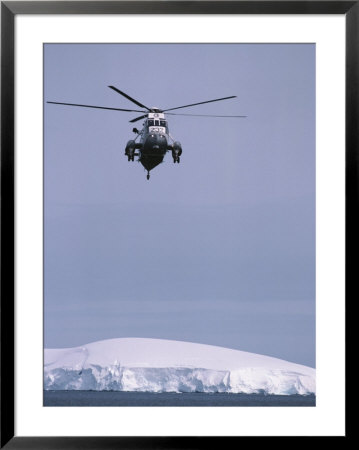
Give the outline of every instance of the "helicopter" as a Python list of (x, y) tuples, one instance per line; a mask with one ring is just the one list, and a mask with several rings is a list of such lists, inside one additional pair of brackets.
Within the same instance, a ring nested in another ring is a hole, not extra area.
[(169, 131), (168, 122), (165, 115), (173, 115), (205, 117), (224, 117), (244, 118), (247, 116), (239, 115), (222, 115), (190, 114), (174, 113), (170, 111), (191, 107), (198, 105), (226, 100), (236, 98), (236, 96), (232, 96), (214, 99), (165, 109), (161, 109), (157, 107), (148, 107), (114, 86), (110, 85), (109, 88), (121, 95), (142, 109), (128, 109), (88, 105), (61, 102), (47, 101), (50, 104), (119, 111), (128, 112), (139, 112), (143, 114), (129, 121), (131, 124), (144, 119), (142, 129), (132, 128), (135, 134), (135, 138), (128, 141), (125, 148), (125, 154), (129, 161), (134, 161), (136, 156), (147, 172), (147, 180), (150, 180), (150, 171), (163, 162), (166, 152), (172, 152), (173, 163), (180, 163), (180, 159), (182, 152), (182, 147), (180, 142), (173, 139)]

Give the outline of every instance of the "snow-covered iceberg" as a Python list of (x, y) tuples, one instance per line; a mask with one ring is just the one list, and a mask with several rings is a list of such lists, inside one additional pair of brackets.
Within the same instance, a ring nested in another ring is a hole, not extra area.
[(44, 390), (105, 390), (161, 392), (193, 392), (262, 393), (283, 395), (296, 394), (305, 395), (315, 393), (315, 369), (267, 356), (214, 346), (187, 342), (141, 338), (118, 338), (91, 343), (80, 347), (61, 349), (44, 349)]

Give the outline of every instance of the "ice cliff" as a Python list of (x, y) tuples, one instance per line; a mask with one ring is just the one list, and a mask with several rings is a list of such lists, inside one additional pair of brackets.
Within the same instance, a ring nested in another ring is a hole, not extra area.
[(285, 395), (294, 394), (304, 395), (315, 393), (315, 369), (267, 356), (220, 347), (187, 342), (141, 338), (118, 338), (91, 343), (80, 347), (61, 349), (44, 349), (44, 390), (103, 390), (165, 392), (200, 392), (261, 393)]

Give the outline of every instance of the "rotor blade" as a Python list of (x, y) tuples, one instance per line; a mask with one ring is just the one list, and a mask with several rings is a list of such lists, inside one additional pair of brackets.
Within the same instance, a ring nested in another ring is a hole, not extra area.
[(46, 103), (54, 104), (70, 106), (84, 107), (88, 108), (92, 108), (110, 110), (120, 111), (131, 112), (144, 112), (146, 111), (138, 110), (122, 109), (118, 108), (106, 107), (89, 105), (75, 104), (70, 103), (56, 102), (49, 101)]
[(116, 88), (117, 87), (111, 86), (107, 86), (112, 89), (116, 92), (123, 96), (137, 105), (148, 110), (149, 111), (151, 111), (151, 109), (146, 106), (142, 104), (125, 93)]
[(245, 118), (248, 116), (242, 115), (211, 115), (195, 114), (191, 114), (173, 113), (167, 113), (166, 111), (166, 115), (173, 115), (184, 116), (188, 116), (207, 117), (213, 117), (232, 118)]
[(186, 105), (173, 108), (163, 110), (163, 112), (170, 111), (183, 108), (189, 107), (197, 105), (209, 103), (213, 102), (220, 101), (233, 98), (236, 98), (236, 96), (232, 96), (228, 97), (222, 98), (211, 100), (210, 100), (202, 102), (191, 104)]
[(143, 115), (129, 121), (131, 123), (133, 123), (137, 121), (147, 117), (147, 114)]

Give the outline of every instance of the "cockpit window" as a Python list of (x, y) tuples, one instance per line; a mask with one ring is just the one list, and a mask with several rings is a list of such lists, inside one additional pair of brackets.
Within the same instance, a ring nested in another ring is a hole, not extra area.
[(148, 127), (157, 126), (163, 127), (167, 128), (167, 121), (165, 120), (160, 120), (148, 119), (147, 124)]

